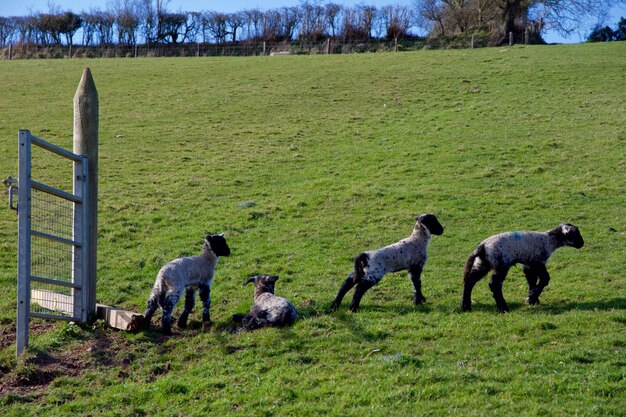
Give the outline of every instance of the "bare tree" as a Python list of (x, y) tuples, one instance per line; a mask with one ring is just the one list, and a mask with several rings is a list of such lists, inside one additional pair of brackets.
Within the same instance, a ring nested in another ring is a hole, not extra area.
[(227, 28), (227, 23), (228, 15), (224, 13), (218, 12), (207, 12), (207, 27), (208, 31), (213, 39), (218, 43), (223, 43), (226, 41), (226, 37), (228, 33)]
[(232, 42), (235, 43), (237, 40), (237, 34), (238, 30), (242, 28), (245, 22), (245, 16), (241, 13), (237, 12), (233, 13), (227, 15), (228, 34), (230, 34)]
[(13, 37), (16, 32), (16, 26), (14, 17), (0, 17), (0, 48), (12, 44)]
[(417, 0), (414, 4), (416, 8), (418, 19), (422, 25), (428, 28), (430, 22), (431, 27), (429, 29), (431, 34), (445, 36), (446, 34), (446, 28), (445, 19), (446, 7), (442, 0)]
[(342, 6), (336, 3), (327, 3), (325, 7), (325, 21), (327, 28), (327, 33), (334, 38), (337, 34), (338, 30), (340, 26), (340, 20), (341, 16)]

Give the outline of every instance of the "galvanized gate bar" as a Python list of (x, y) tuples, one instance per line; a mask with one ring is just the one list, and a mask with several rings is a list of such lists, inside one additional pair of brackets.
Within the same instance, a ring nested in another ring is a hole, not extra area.
[(18, 137), (19, 142), (18, 153), (18, 176), (19, 180), (18, 195), (18, 285), (17, 304), (16, 347), (17, 355), (21, 355), (28, 344), (28, 335), (30, 304), (30, 296), (31, 238), (30, 232), (31, 228), (31, 179), (30, 175), (31, 169), (31, 149), (28, 130), (20, 130)]

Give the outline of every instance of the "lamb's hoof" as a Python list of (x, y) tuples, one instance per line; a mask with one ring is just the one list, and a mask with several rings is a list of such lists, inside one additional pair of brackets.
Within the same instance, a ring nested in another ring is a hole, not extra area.
[(349, 308), (349, 312), (350, 310), (353, 314), (354, 313), (358, 312), (359, 308), (359, 306), (357, 306), (351, 305)]
[(470, 303), (470, 305), (466, 305), (462, 304), (461, 307), (461, 311), (464, 312), (471, 312), (472, 308)]
[(421, 297), (414, 297), (414, 301), (413, 299), (414, 305), (418, 305), (426, 302), (426, 298), (423, 296), (419, 296)]
[(339, 305), (339, 304), (334, 301), (333, 301), (330, 306), (328, 310), (329, 313), (335, 312), (338, 309)]
[(202, 322), (202, 328), (206, 330), (211, 329), (212, 325), (213, 327), (213, 322), (211, 320), (207, 320)]
[(187, 320), (186, 316), (184, 319), (181, 315), (181, 319), (180, 317), (177, 322), (178, 327), (182, 329), (186, 329), (187, 327)]
[(507, 305), (506, 307), (500, 308), (499, 307), (499, 312), (502, 314), (506, 314), (510, 312), (509, 308), (508, 307)]
[(189, 328), (193, 330), (196, 330), (201, 328), (202, 327), (202, 323), (196, 320), (189, 322)]
[(539, 305), (540, 303), (538, 298), (526, 297), (525, 300), (528, 305)]

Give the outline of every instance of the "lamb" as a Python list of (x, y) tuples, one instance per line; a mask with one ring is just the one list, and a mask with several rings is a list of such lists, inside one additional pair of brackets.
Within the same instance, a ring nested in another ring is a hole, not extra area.
[(341, 286), (336, 297), (331, 304), (330, 310), (334, 311), (339, 307), (345, 294), (356, 285), (355, 291), (349, 308), (353, 313), (358, 310), (361, 299), (366, 291), (378, 283), (386, 273), (407, 270), (414, 287), (413, 303), (416, 305), (426, 301), (421, 290), (421, 274), (427, 259), (427, 248), (432, 235), (441, 235), (444, 229), (435, 216), (431, 214), (424, 214), (417, 217), (413, 232), (410, 236), (391, 245), (375, 250), (361, 253), (355, 258), (354, 269)]
[(233, 315), (233, 319), (237, 325), (241, 325), (248, 331), (263, 327), (287, 326), (292, 324), (297, 319), (297, 312), (293, 304), (284, 298), (274, 295), (275, 282), (278, 280), (279, 276), (259, 275), (251, 277), (242, 284), (246, 285), (251, 282), (255, 282), (254, 303), (247, 315), (239, 314)]
[(146, 307), (142, 327), (147, 328), (152, 317), (159, 305), (162, 309), (162, 330), (165, 335), (171, 335), (172, 312), (185, 290), (185, 301), (184, 310), (177, 323), (180, 328), (186, 328), (188, 316), (194, 307), (196, 290), (199, 290), (199, 295), (203, 305), (202, 322), (210, 326), (210, 305), (211, 301), (210, 294), (215, 269), (219, 256), (230, 256), (230, 250), (223, 234), (210, 234), (205, 237), (201, 255), (197, 256), (177, 258), (163, 266), (158, 274)]
[(492, 269), (493, 273), (489, 285), (498, 309), (502, 313), (508, 312), (509, 308), (503, 296), (502, 289), (503, 282), (510, 267), (518, 263), (523, 265), (523, 271), (528, 283), (529, 291), (526, 300), (529, 305), (539, 304), (539, 297), (544, 288), (549, 284), (550, 276), (546, 268), (546, 264), (553, 252), (557, 249), (564, 246), (571, 246), (575, 248), (583, 248), (584, 241), (577, 227), (571, 224), (562, 224), (554, 229), (544, 233), (528, 231), (522, 232), (508, 232), (495, 235), (483, 240), (470, 255), (466, 263), (463, 276), (464, 286), (461, 307), (462, 311), (471, 311), (471, 292), (476, 283)]

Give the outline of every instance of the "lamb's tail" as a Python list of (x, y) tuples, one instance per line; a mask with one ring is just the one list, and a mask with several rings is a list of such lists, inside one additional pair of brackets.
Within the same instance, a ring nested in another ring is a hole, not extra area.
[(354, 282), (359, 283), (362, 279), (364, 275), (364, 268), (368, 267), (369, 260), (369, 256), (365, 253), (361, 253), (355, 258), (354, 275)]
[(469, 256), (467, 261), (465, 265), (463, 276), (463, 281), (464, 283), (468, 282), (470, 274), (474, 265), (476, 258), (482, 259), (480, 260), (484, 262), (485, 256), (485, 250), (484, 245), (480, 244)]

